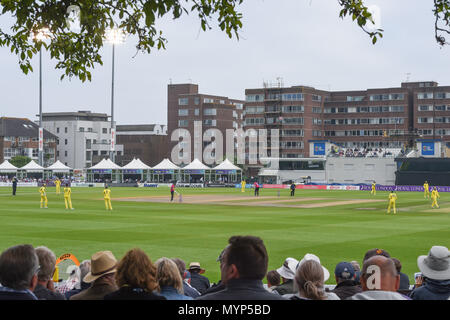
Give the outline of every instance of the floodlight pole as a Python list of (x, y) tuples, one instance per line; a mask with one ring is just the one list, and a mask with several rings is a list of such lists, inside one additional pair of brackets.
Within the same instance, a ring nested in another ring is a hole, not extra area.
[(40, 135), (43, 128), (42, 117), (42, 48), (40, 48), (39, 53), (39, 120), (38, 141), (38, 161), (40, 166), (43, 166), (43, 150), (41, 150), (40, 145), (40, 139), (41, 139)]
[[(110, 135), (111, 139), (115, 139), (115, 135), (114, 114), (114, 80), (115, 60), (115, 44), (113, 41), (112, 46), (112, 74), (111, 95), (111, 130)], [(115, 162), (115, 152), (111, 147), (110, 154), (110, 158), (112, 162)], [(111, 141), (110, 147), (114, 142), (114, 149), (115, 147), (115, 142)], [(112, 134), (114, 131), (114, 137)]]

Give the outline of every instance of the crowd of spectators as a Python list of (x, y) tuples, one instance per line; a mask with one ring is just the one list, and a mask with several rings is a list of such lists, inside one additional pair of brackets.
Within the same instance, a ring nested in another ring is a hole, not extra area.
[(403, 149), (381, 148), (357, 148), (359, 147), (351, 148), (344, 148), (332, 146), (327, 156), (334, 157), (340, 157), (363, 158), (375, 158), (383, 157), (385, 158), (390, 157), (394, 157), (405, 154), (404, 153)]
[[(54, 283), (52, 279), (55, 271), (56, 256), (48, 247), (40, 246), (35, 248), (29, 244), (13, 246), (5, 250), (0, 256), (0, 300), (445, 300), (450, 299), (450, 252), (445, 246), (433, 246), (427, 254), (418, 256), (417, 266), (420, 271), (412, 287), (407, 275), (401, 273), (402, 264), (385, 250), (376, 248), (367, 251), (362, 260), (362, 269), (357, 261), (341, 261), (334, 268), (333, 274), (336, 285), (332, 288), (325, 286), (325, 282), (332, 276), (316, 254), (307, 253), (299, 260), (288, 256), (277, 270), (268, 270), (268, 254), (262, 238), (251, 236), (232, 236), (216, 260), (220, 269), (220, 281), (216, 283), (210, 282), (199, 262), (190, 262), (188, 269), (183, 259), (162, 257), (153, 262), (143, 250), (136, 248), (130, 250), (118, 261), (112, 252), (107, 250), (94, 253), (90, 260), (85, 260), (78, 266), (70, 266), (69, 277), (61, 283)], [(262, 283), (267, 278), (267, 284)]]

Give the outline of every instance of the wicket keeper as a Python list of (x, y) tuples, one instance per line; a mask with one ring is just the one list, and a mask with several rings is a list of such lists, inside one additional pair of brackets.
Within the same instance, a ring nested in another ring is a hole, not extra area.
[(104, 197), (105, 205), (106, 210), (112, 210), (111, 200), (110, 196), (111, 190), (107, 188), (109, 187), (106, 184), (103, 193)]
[(69, 185), (70, 184), (66, 184), (63, 191), (64, 191), (64, 194), (65, 208), (68, 209), (74, 210), (73, 206), (72, 208), (71, 195), (71, 189)]
[(424, 198), (430, 199), (429, 185), (427, 181), (426, 180), (423, 186), (424, 188)]
[[(46, 194), (46, 184), (43, 184), (40, 188), (39, 190), (41, 198), (40, 201), (40, 208), (44, 208), (48, 208), (48, 200)], [(44, 206), (45, 204), (45, 207)]]
[(390, 195), (389, 193), (389, 203), (387, 213), (389, 214), (391, 212), (391, 208), (393, 208), (393, 213), (396, 214), (396, 204), (397, 196), (395, 192), (394, 191), (391, 191)]
[(434, 187), (431, 194), (432, 203), (431, 207), (434, 208), (436, 205), (436, 208), (439, 208), (439, 206), (437, 202), (437, 199), (441, 197), (440, 196), (436, 188), (437, 187)]

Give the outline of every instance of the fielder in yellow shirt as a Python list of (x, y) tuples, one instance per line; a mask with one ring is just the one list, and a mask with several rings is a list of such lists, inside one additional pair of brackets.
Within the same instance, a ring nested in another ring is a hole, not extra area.
[(426, 198), (430, 199), (429, 185), (427, 181), (426, 180), (423, 186), (424, 188), (424, 198)]
[(393, 213), (396, 214), (396, 204), (397, 196), (395, 192), (394, 191), (391, 191), (390, 195), (389, 193), (389, 203), (387, 211), (388, 215), (391, 211), (391, 208), (393, 208)]
[(372, 186), (371, 194), (374, 195), (376, 195), (376, 183), (377, 182), (373, 181)]
[(241, 183), (241, 192), (245, 192), (246, 181), (244, 179)]
[(72, 208), (71, 195), (71, 189), (69, 185), (70, 184), (66, 184), (63, 191), (64, 191), (64, 194), (65, 208), (68, 209), (74, 210), (73, 206)]
[(60, 189), (61, 183), (61, 179), (60, 181), (58, 177), (54, 182), (55, 184), (56, 190), (56, 194), (60, 194), (61, 190)]
[(431, 194), (432, 203), (431, 207), (434, 208), (436, 205), (436, 208), (439, 208), (439, 206), (437, 202), (437, 199), (441, 197), (440, 196), (436, 188), (437, 187), (434, 187)]
[[(48, 201), (46, 193), (46, 184), (44, 184), (40, 187), (39, 191), (41, 196), (40, 203), (40, 208), (44, 208), (48, 208)], [(45, 204), (45, 207), (44, 206)]]
[(111, 191), (112, 190), (108, 189), (108, 186), (105, 186), (103, 193), (104, 197), (105, 204), (106, 210), (112, 210), (111, 201), (110, 195)]

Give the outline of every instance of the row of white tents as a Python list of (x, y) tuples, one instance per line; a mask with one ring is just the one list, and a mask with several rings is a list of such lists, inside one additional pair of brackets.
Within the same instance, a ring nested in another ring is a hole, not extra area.
[[(174, 180), (185, 182), (204, 182), (208, 181), (235, 182), (242, 180), (242, 169), (236, 166), (227, 159), (218, 165), (212, 168), (207, 166), (196, 159), (184, 167), (177, 166), (168, 159), (164, 159), (157, 165), (153, 167), (148, 166), (139, 159), (135, 158), (126, 165), (122, 167), (113, 162), (109, 159), (102, 159), (98, 164), (86, 169), (87, 182), (102, 181), (108, 180), (118, 182), (122, 182), (128, 179), (152, 182), (168, 182)], [(33, 177), (37, 177), (46, 179), (56, 176), (72, 176), (73, 169), (63, 164), (59, 160), (47, 168), (42, 167), (33, 160), (24, 166), (19, 168), (13, 165), (6, 159), (0, 166), (0, 175), (16, 175), (20, 178)]]

